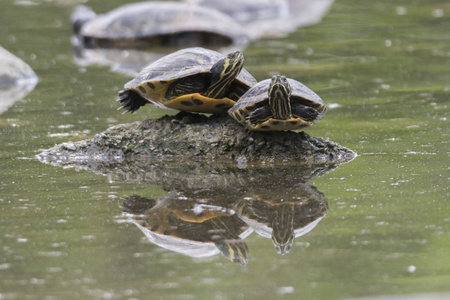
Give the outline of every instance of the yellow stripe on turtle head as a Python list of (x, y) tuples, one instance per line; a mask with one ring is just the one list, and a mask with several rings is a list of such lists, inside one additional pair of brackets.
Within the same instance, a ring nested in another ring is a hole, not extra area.
[(207, 91), (206, 91), (205, 95), (212, 98), (221, 98), (226, 95), (227, 91), (234, 79), (238, 76), (241, 71), (243, 67), (244, 61), (244, 57), (242, 52), (238, 50), (229, 54), (214, 64), (210, 71), (211, 73), (211, 84)]
[(269, 98), (269, 105), (273, 114), (273, 118), (277, 119), (284, 120), (291, 118), (292, 114), (290, 100), (291, 92), (291, 88), (286, 76), (276, 75), (272, 77), (271, 82), (269, 86), (268, 94)]

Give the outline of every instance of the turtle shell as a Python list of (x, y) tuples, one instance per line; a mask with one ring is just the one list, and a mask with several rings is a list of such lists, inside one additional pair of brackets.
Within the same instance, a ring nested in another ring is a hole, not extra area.
[(317, 121), (323, 117), (326, 112), (326, 107), (324, 102), (316, 93), (300, 82), (293, 79), (288, 78), (288, 81), (291, 87), (291, 95), (290, 97), (291, 105), (296, 104), (300, 104), (315, 109), (318, 113), (317, 117), (311, 121), (304, 120), (298, 116), (293, 115), (291, 119), (282, 120), (271, 118), (255, 126), (250, 123), (247, 118), (252, 112), (258, 108), (269, 105), (268, 91), (271, 81), (271, 79), (264, 80), (255, 85), (244, 94), (228, 112), (236, 121), (246, 126), (251, 130), (268, 131), (291, 130), (304, 128), (312, 126)]
[[(94, 47), (99, 46), (119, 46), (161, 45), (165, 46), (170, 45), (185, 46), (187, 42), (202, 45), (212, 44), (217, 45), (244, 44), (248, 42), (248, 38), (244, 33), (243, 28), (229, 16), (213, 9), (174, 2), (149, 1), (129, 4), (121, 6), (105, 14), (94, 17), (90, 14), (86, 17), (87, 12), (82, 10), (71, 17), (74, 27), (78, 26), (79, 35), (83, 38), (85, 45)], [(76, 22), (81, 19), (81, 24)]]
[[(162, 58), (144, 68), (136, 78), (125, 84), (125, 91), (133, 91), (148, 102), (159, 107), (187, 111), (213, 113), (224, 113), (252, 86), (257, 83), (254, 77), (247, 71), (243, 69), (230, 86), (228, 93), (225, 98), (219, 99), (209, 98), (197, 93), (190, 93), (169, 100), (166, 95), (167, 90), (179, 80), (189, 77), (200, 84), (208, 85), (210, 78), (210, 69), (216, 62), (225, 56), (218, 52), (203, 48), (197, 47), (195, 48), (189, 48), (177, 51)], [(129, 110), (134, 111), (138, 108), (133, 107), (132, 104), (126, 106)], [(140, 103), (140, 106), (146, 103)]]

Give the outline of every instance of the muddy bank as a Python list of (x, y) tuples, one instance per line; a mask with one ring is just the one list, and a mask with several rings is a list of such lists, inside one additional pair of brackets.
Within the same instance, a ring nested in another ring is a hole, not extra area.
[(165, 116), (158, 119), (149, 119), (139, 122), (117, 125), (110, 128), (88, 140), (64, 143), (42, 152), (38, 157), (41, 161), (61, 165), (86, 162), (96, 160), (112, 160), (135, 159), (145, 157), (153, 159), (170, 159), (181, 157), (225, 159), (245, 163), (252, 161), (271, 162), (279, 160), (296, 162), (301, 164), (312, 165), (340, 164), (351, 160), (355, 157), (356, 153), (331, 141), (320, 138), (314, 138), (304, 132), (253, 132), (249, 131), (226, 116), (213, 115), (209, 117), (197, 114), (180, 113), (173, 116)]

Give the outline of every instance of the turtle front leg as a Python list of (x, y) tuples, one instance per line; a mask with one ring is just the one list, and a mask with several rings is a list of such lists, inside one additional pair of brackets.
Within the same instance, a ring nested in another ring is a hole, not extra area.
[(307, 121), (314, 121), (318, 117), (319, 113), (318, 111), (314, 109), (314, 108), (299, 104), (293, 104), (292, 107), (292, 114), (297, 116), (301, 118), (302, 120)]
[(246, 120), (254, 126), (255, 126), (263, 122), (268, 119), (273, 115), (269, 106), (265, 106), (256, 109), (249, 115), (246, 118)]
[(141, 107), (150, 102), (142, 97), (136, 92), (132, 90), (121, 90), (123, 91), (119, 91), (119, 99), (116, 100), (119, 101), (121, 105), (118, 109), (125, 109), (125, 113), (129, 112), (133, 113)]

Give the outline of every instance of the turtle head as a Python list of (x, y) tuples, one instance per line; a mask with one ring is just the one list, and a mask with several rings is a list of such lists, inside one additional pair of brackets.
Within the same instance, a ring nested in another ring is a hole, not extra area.
[(234, 79), (238, 76), (241, 71), (243, 67), (244, 61), (244, 57), (241, 51), (237, 50), (237, 51), (230, 53), (226, 56), (215, 63), (212, 67), (210, 71), (211, 75), (211, 81), (210, 86), (206, 92), (206, 97), (217, 98), (223, 98), (226, 94), (230, 86)]
[(89, 7), (82, 5), (78, 5), (75, 9), (71, 16), (71, 19), (73, 30), (76, 35), (80, 34), (83, 25), (92, 20), (97, 16), (95, 12)]
[(284, 120), (288, 119), (292, 116), (291, 111), (290, 97), (291, 95), (291, 87), (286, 77), (279, 75), (274, 75), (271, 80), (268, 91), (269, 101), (269, 105), (271, 109), (274, 118)]

